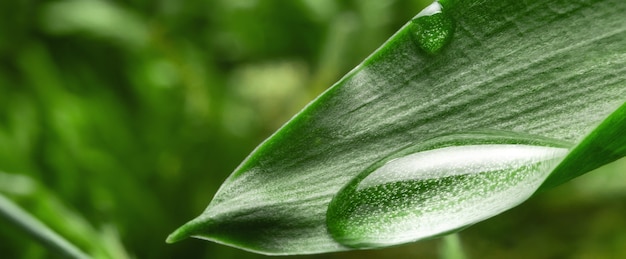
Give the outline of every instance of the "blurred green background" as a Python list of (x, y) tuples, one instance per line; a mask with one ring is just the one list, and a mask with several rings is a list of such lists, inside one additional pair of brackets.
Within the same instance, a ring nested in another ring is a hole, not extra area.
[[(192, 239), (169, 245), (163, 241), (170, 232), (202, 212), (223, 180), (252, 149), (306, 104), (365, 58), (430, 1), (306, 0), (206, 0), (202, 1), (148, 0), (109, 1), (79, 0), (48, 1), (17, 0), (0, 2), (0, 192), (85, 251), (103, 257), (128, 258), (261, 258), (265, 257), (213, 243)], [(621, 161), (598, 173), (592, 173), (537, 197), (513, 210), (463, 231), (459, 237), (467, 256), (473, 258), (626, 258), (626, 161)], [(439, 258), (442, 246), (439, 239), (386, 249), (303, 256), (297, 258)], [(2, 220), (0, 224), (0, 258), (53, 258), (57, 257), (14, 225)]]

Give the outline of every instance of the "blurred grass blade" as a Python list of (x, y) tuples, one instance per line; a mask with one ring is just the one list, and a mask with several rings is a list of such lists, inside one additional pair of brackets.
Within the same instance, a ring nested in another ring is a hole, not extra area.
[[(440, 4), (420, 14), (426, 17), (407, 24), (361, 64), (310, 104), (252, 152), (223, 184), (203, 214), (175, 231), (166, 241), (173, 242), (190, 236), (209, 240), (264, 254), (304, 254), (338, 251), (349, 249), (332, 238), (326, 226), (326, 214), (329, 203), (339, 190), (377, 161), (383, 161), (404, 148), (417, 145), (433, 139), (480, 130), (490, 130), (530, 135), (572, 143), (577, 147), (546, 184), (557, 184), (626, 155), (623, 132), (624, 108), (618, 109), (626, 100), (626, 3), (622, 0), (559, 1), (534, 0), (441, 0)], [(590, 153), (595, 157), (607, 156), (588, 167), (579, 165), (588, 161), (578, 159)], [(442, 34), (430, 40), (414, 33)]]
[(28, 176), (19, 174), (11, 174), (0, 171), (0, 195), (5, 195), (5, 198), (12, 203), (24, 213), (27, 213), (30, 218), (34, 219), (41, 225), (45, 226), (57, 236), (62, 238), (64, 242), (69, 243), (95, 258), (117, 258), (122, 259), (130, 257), (121, 243), (121, 239), (115, 227), (111, 225), (102, 223), (101, 229), (96, 229), (92, 225), (84, 216), (67, 206), (53, 193), (48, 190), (34, 179)]
[(443, 236), (442, 245), (440, 249), (440, 259), (466, 259), (465, 253), (464, 253), (461, 241), (458, 234), (454, 233), (456, 234), (451, 234), (444, 237)]
[(62, 237), (48, 227), (15, 204), (3, 195), (0, 193), (0, 216), (21, 228), (28, 233), (35, 239), (51, 250), (56, 252), (68, 258), (75, 258), (79, 259), (92, 258)]
[(109, 1), (97, 1), (63, 0), (46, 4), (41, 15), (41, 25), (47, 31), (54, 34), (60, 34), (83, 33), (112, 40), (114, 42), (118, 42), (130, 47), (139, 47), (144, 46), (148, 39), (148, 34), (147, 27), (137, 15), (129, 10)]

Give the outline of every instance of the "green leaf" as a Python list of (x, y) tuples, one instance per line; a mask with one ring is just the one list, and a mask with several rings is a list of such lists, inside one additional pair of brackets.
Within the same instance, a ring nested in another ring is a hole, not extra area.
[[(557, 167), (543, 188), (559, 184), (626, 155), (625, 137), (618, 133), (624, 129), (624, 108), (617, 109), (626, 102), (626, 5), (623, 0), (525, 0), (459, 0), (441, 2), (443, 8), (435, 20), (422, 21), (427, 25), (417, 29), (409, 22), (360, 65), (320, 96), (253, 151), (223, 184), (203, 214), (175, 231), (166, 241), (173, 242), (191, 236), (221, 243), (264, 254), (304, 254), (351, 250), (329, 233), (326, 216), (329, 203), (340, 190), (376, 163), (384, 164), (413, 147), (422, 147), (426, 143), (480, 131), (508, 132), (512, 136), (531, 136), (556, 142), (571, 142), (576, 146), (559, 165), (543, 166), (540, 171), (548, 173)], [(424, 30), (436, 34), (432, 42), (413, 34)], [(435, 190), (441, 185), (437, 183), (424, 188)], [(397, 218), (385, 216), (380, 224)], [(463, 145), (464, 141), (454, 141), (444, 143)], [(515, 177), (505, 177), (502, 181), (506, 183)], [(450, 183), (462, 185), (463, 181), (454, 180)]]
[(624, 129), (626, 129), (626, 104), (624, 104), (603, 122), (577, 146), (559, 166), (553, 171), (540, 188), (540, 190), (547, 189), (568, 181), (576, 177), (591, 171), (626, 156), (626, 138), (624, 135)]

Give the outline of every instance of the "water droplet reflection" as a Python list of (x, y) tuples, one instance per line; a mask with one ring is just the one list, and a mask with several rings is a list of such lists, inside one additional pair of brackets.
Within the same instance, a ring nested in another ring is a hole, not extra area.
[(413, 37), (419, 47), (424, 51), (430, 54), (435, 54), (441, 51), (441, 49), (451, 40), (454, 29), (454, 25), (451, 19), (447, 15), (441, 3), (436, 1), (430, 5), (423, 9), (411, 22), (410, 28)]
[(330, 233), (337, 241), (347, 246), (361, 248), (381, 247), (409, 242), (431, 237), (470, 225), (498, 214), (522, 202), (531, 196), (549, 173), (567, 153), (567, 149), (558, 147), (518, 144), (481, 144), (477, 145), (451, 146), (413, 153), (390, 161), (380, 167), (367, 171), (344, 187), (332, 200), (327, 211), (327, 225)]

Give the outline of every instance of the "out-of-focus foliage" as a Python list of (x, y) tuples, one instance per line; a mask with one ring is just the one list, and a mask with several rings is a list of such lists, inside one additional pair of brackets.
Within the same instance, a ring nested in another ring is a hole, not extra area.
[[(163, 240), (175, 228), (201, 212), (222, 181), (255, 146), (308, 102), (362, 60), (427, 3), (421, 0), (405, 1), (265, 0), (148, 1), (142, 0), (119, 1), (75, 0), (48, 1), (0, 1), (0, 191), (84, 251), (100, 256), (150, 258), (259, 258), (264, 257), (215, 244), (191, 240), (167, 246)], [(608, 256), (626, 257), (622, 248), (626, 244), (625, 205), (626, 175), (623, 164), (613, 168), (614, 174), (590, 174), (496, 219), (469, 229), (459, 238), (469, 257), (547, 257), (555, 255)], [(11, 224), (0, 221), (0, 250), (5, 258), (48, 258), (54, 255)], [(361, 258), (365, 256), (437, 257), (439, 243), (431, 241), (384, 250), (305, 256), (301, 258)], [(566, 217), (567, 222), (545, 219)], [(547, 222), (564, 222), (556, 226)]]

